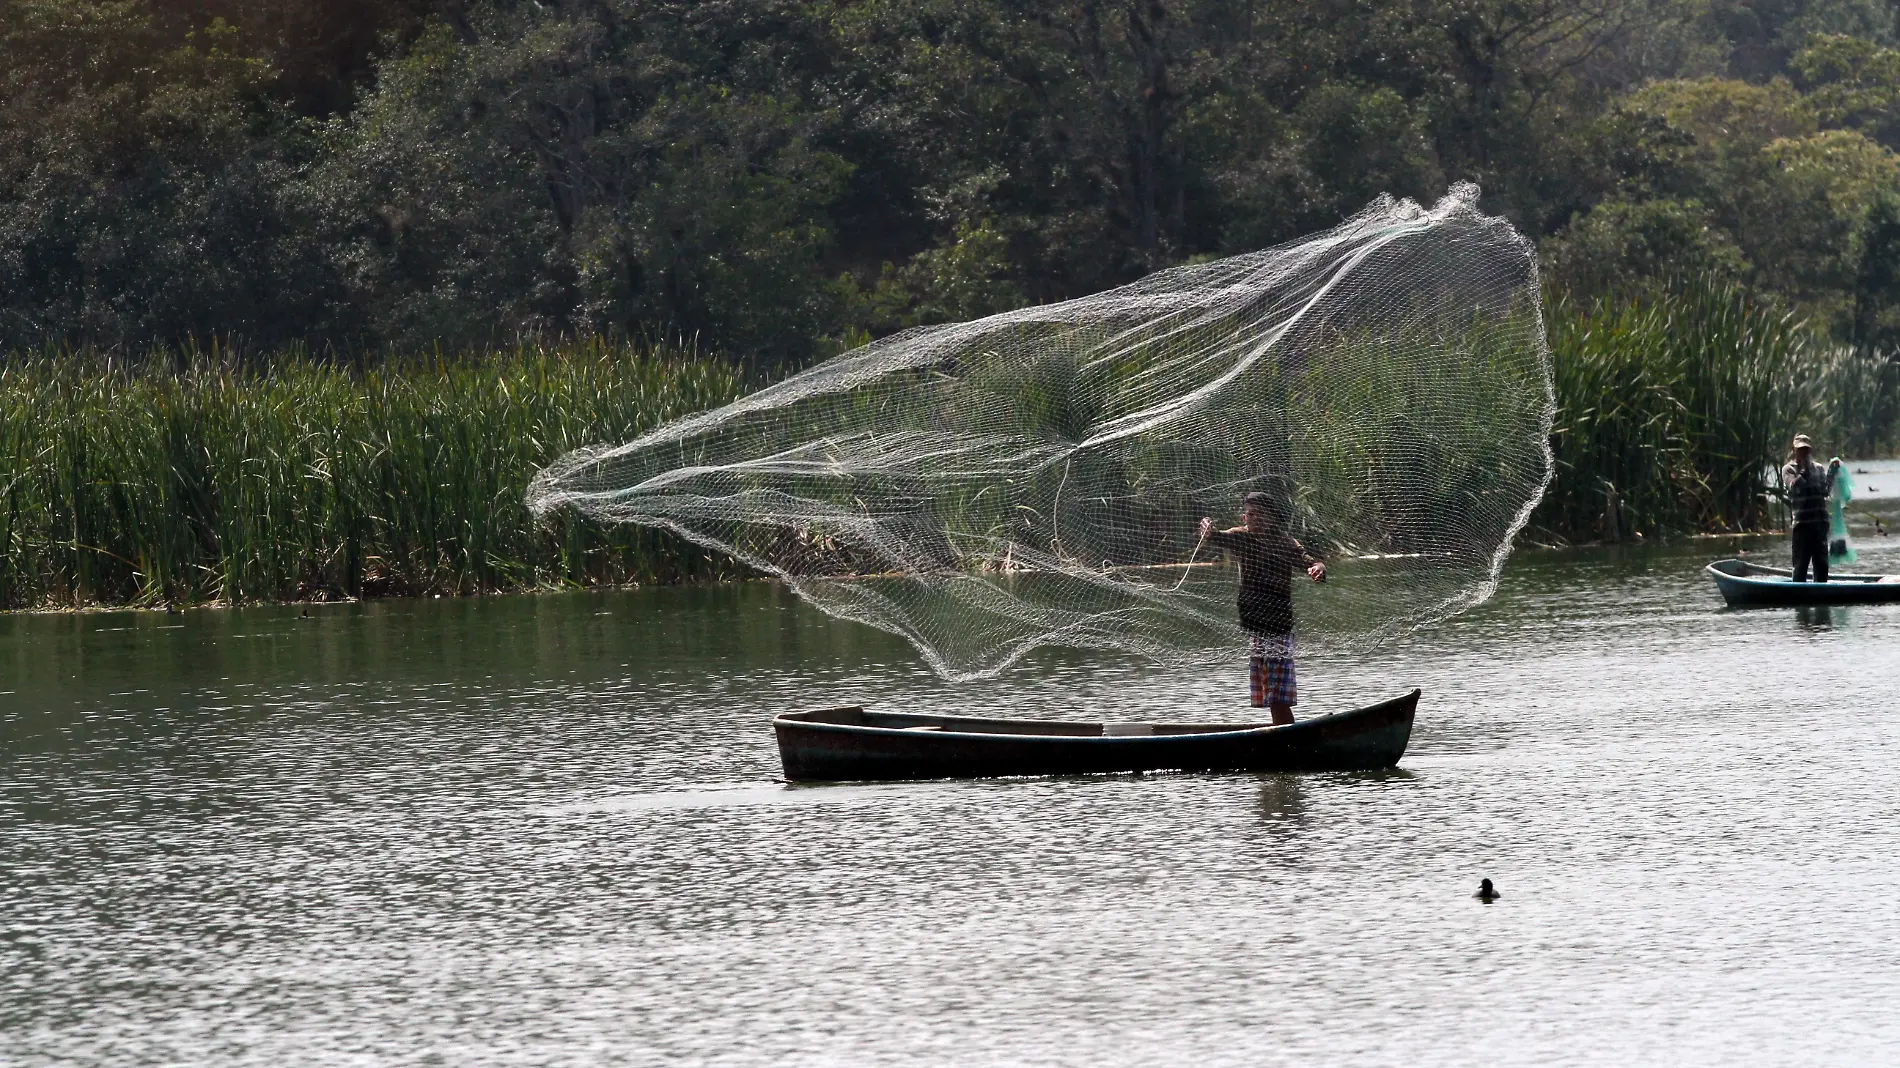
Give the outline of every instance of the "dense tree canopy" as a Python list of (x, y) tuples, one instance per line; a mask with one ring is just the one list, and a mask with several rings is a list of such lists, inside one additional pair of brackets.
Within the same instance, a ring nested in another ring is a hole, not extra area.
[(70, 342), (135, 348), (219, 335), (254, 345), (414, 346), (478, 342), (528, 331), (678, 335), (760, 362), (799, 361), (871, 334), (1097, 290), (1170, 263), (1257, 248), (1332, 224), (1381, 192), (1430, 199), (1464, 178), (1542, 244), (1551, 279), (1580, 297), (1665, 283), (1688, 272), (1729, 276), (1810, 316), (1842, 339), (1886, 346), (1900, 338), (1900, 60), (1894, 3), (1860, 0), (901, 0), (0, 0), (0, 347)]

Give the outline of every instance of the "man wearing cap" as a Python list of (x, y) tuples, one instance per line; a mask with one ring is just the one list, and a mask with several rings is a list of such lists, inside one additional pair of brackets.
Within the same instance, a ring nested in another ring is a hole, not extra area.
[(1841, 461), (1836, 457), (1825, 469), (1813, 461), (1811, 441), (1804, 433), (1792, 439), (1792, 458), (1781, 470), (1782, 484), (1788, 495), (1792, 517), (1793, 581), (1805, 583), (1811, 563), (1815, 582), (1828, 581), (1828, 542), (1829, 522), (1827, 504)]

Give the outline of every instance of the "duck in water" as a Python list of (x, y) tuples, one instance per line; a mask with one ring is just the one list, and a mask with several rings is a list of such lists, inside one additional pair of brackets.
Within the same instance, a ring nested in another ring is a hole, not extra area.
[(1501, 893), (1494, 888), (1492, 881), (1488, 878), (1482, 878), (1479, 890), (1473, 896), (1487, 904), (1501, 897)]

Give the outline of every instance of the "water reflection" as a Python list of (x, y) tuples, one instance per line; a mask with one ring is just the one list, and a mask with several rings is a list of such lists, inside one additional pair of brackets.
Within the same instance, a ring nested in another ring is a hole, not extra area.
[[(1302, 661), (1307, 717), (1424, 688), (1406, 768), (1363, 774), (1076, 776), (961, 783), (783, 785), (769, 721), (779, 710), (849, 703), (916, 712), (1126, 720), (1248, 719), (1242, 666), (1177, 671), (1075, 650), (1046, 650), (999, 680), (946, 686), (898, 638), (820, 617), (772, 586), (374, 604), (214, 613), (0, 617), (0, 1064), (530, 1064), (935, 1065), (1637, 1063), (1884, 1063), (1900, 1044), (1900, 1018), (1879, 1009), (1900, 992), (1900, 786), (1890, 687), (1900, 672), (1900, 606), (1725, 612), (1700, 567), (1721, 549), (1700, 545), (1521, 555), (1494, 604), (1366, 655)], [(1828, 666), (1790, 686), (1761, 669), (1790, 639)], [(1510, 909), (1480, 914), (1464, 906), (1481, 876), (1499, 877)], [(1875, 542), (1864, 570), (1900, 571), (1900, 549)], [(1815, 974), (1854, 975), (1857, 999), (1811, 981)], [(1809, 909), (1798, 885), (1828, 885), (1829, 908)], [(1816, 1047), (1812, 1020), (1838, 1023)]]
[[(1836, 624), (1836, 612), (1845, 613), (1845, 609), (1822, 605), (1823, 606), (1800, 606), (1795, 609), (1796, 622), (1801, 630), (1818, 631), (1832, 630)], [(1839, 623), (1846, 624), (1849, 620), (1842, 618)]]
[(1257, 797), (1257, 807), (1262, 821), (1276, 827), (1289, 828), (1304, 817), (1306, 809), (1306, 795), (1303, 777), (1295, 775), (1272, 775), (1262, 778)]
[(1403, 767), (1390, 768), (1338, 773), (1338, 779), (1354, 783), (1369, 783), (1383, 785), (1403, 785), (1421, 781), (1420, 776), (1414, 772)]

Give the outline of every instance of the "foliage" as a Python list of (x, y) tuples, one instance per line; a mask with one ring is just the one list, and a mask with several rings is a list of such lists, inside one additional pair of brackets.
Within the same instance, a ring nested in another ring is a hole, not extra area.
[(651, 581), (720, 573), (724, 567), (661, 536), (575, 524), (539, 529), (526, 512), (520, 491), (537, 467), (577, 445), (620, 438), (734, 397), (740, 384), (729, 367), (694, 355), (594, 341), (557, 347), (524, 344), (507, 350), (413, 358), (356, 369), (290, 352), (276, 355), (265, 370), (242, 367), (218, 350), (187, 350), (132, 365), (97, 353), (57, 351), (15, 359), (0, 369), (0, 606), (310, 599), (379, 594), (469, 593), (573, 582)]
[[(556, 526), (537, 529), (522, 507), (521, 486), (546, 461), (584, 443), (625, 440), (658, 423), (730, 400), (743, 386), (726, 363), (677, 351), (594, 342), (389, 359), (358, 368), (291, 350), (248, 361), (220, 349), (161, 352), (139, 362), (70, 349), (17, 355), (0, 367), (0, 607), (101, 603), (151, 604), (524, 589), (552, 584), (671, 580), (722, 575), (726, 566), (660, 534), (563, 518)], [(1558, 394), (1557, 479), (1533, 523), (1540, 536), (1578, 540), (1758, 526), (1778, 521), (1763, 478), (1795, 428), (1815, 434), (1824, 451), (1864, 455), (1900, 447), (1900, 363), (1864, 348), (1827, 343), (1726, 280), (1696, 280), (1669, 294), (1584, 307), (1560, 300), (1548, 310)], [(1448, 493), (1483, 493), (1456, 483), (1456, 457), (1480, 450), (1487, 434), (1521, 434), (1521, 426), (1485, 431), (1460, 412), (1431, 417), (1472, 434), (1431, 465)], [(1406, 386), (1355, 380), (1322, 383), (1342, 396)], [(1324, 438), (1350, 445), (1355, 426)], [(1498, 419), (1512, 415), (1496, 405), (1478, 407)]]
[(1556, 478), (1534, 521), (1548, 536), (1610, 540), (1684, 532), (1757, 529), (1778, 522), (1769, 473), (1785, 459), (1786, 443), (1796, 431), (1810, 433), (1826, 454), (1865, 455), (1900, 446), (1900, 364), (1886, 354), (1828, 343), (1785, 313), (1754, 299), (1735, 281), (1704, 276), (1628, 301), (1606, 301), (1584, 308), (1560, 299), (1548, 314), (1558, 410), (1552, 441), (1557, 463)]
[(1164, 265), (1252, 250), (1331, 226), (1383, 191), (1430, 201), (1459, 178), (1483, 184), (1488, 205), (1546, 244), (1551, 279), (1583, 300), (1650, 287), (1686, 271), (1728, 274), (1851, 342), (1900, 313), (1886, 278), (1876, 205), (1900, 192), (1900, 65), (1891, 6), (1868, 0), (1429, 0), (1260, 4), (1220, 0), (341, 0), (0, 0), (0, 347), (99, 346), (130, 352), (217, 335), (256, 353), (279, 347), (482, 346), (516, 336), (605, 332), (684, 338), (759, 365), (796, 365), (869, 335), (1103, 290)]
[(1563, 281), (1564, 292), (1585, 297), (1643, 288), (1680, 273), (1710, 275), (1739, 280), (1747, 274), (1747, 260), (1730, 235), (1717, 224), (1710, 209), (1699, 201), (1659, 198), (1639, 201), (1619, 200), (1605, 202), (1545, 245), (1545, 257), (1552, 273)]
[[(454, 522), (494, 521), (503, 548), (473, 550), (468, 530), (415, 512), (430, 495), (372, 477), (375, 447), (433, 456), (545, 456), (511, 428), (491, 447), (439, 406), (451, 403), (572, 439), (617, 434), (653, 415), (635, 398), (563, 420), (550, 397), (620, 396), (642, 375), (674, 411), (723, 397), (722, 371), (578, 345), (572, 369), (526, 337), (678, 338), (736, 364), (785, 369), (898, 330), (1095, 292), (1166, 265), (1249, 251), (1332, 226), (1382, 191), (1429, 200), (1464, 178), (1542, 247), (1562, 403), (1559, 486), (1538, 522), (1568, 538), (1772, 522), (1750, 480), (1796, 423), (1858, 452), (1895, 449), (1900, 320), (1900, 47), (1893, 5), (1874, 0), (1305, 0), (721, 0), (0, 0), (0, 352), (0, 402), (8, 413), (5, 603), (507, 587), (581, 573), (650, 574), (641, 550), (586, 532), (573, 550), (530, 539), (518, 517), (456, 479)], [(326, 439), (323, 463), (376, 522), (374, 539), (321, 505), (291, 459)], [(349, 352), (516, 352), (345, 373)], [(125, 360), (156, 348), (195, 353), (177, 371)], [(204, 510), (252, 493), (265, 511)], [(222, 338), (214, 361), (194, 339)]]

